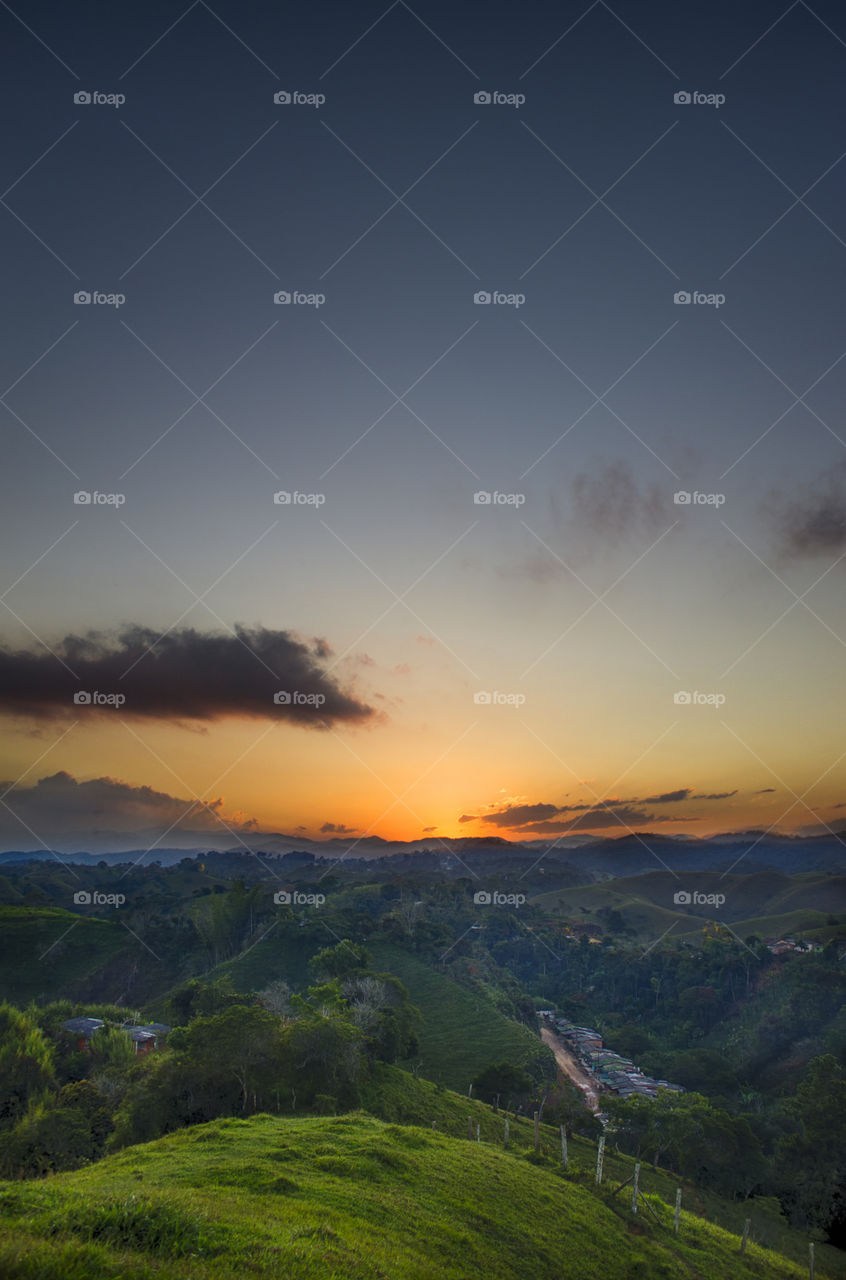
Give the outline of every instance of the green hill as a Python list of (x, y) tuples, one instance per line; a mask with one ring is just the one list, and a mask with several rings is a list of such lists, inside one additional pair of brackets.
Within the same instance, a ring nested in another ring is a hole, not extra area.
[(420, 1048), (415, 1060), (420, 1063), (420, 1074), (465, 1095), (473, 1078), (491, 1063), (507, 1060), (521, 1065), (542, 1046), (538, 1037), (527, 1028), (500, 1013), (488, 997), (471, 991), (399, 947), (378, 941), (368, 941), (373, 967), (396, 975), (408, 989), (411, 1000), (422, 1012), (423, 1023), (418, 1033)]
[(799, 1279), (808, 1271), (751, 1243), (741, 1258), (738, 1237), (683, 1211), (678, 1239), (672, 1234), (670, 1209), (652, 1198), (661, 1226), (644, 1207), (634, 1220), (625, 1193), (613, 1198), (610, 1185), (597, 1192), (584, 1172), (570, 1175), (486, 1143), (461, 1141), (429, 1129), (391, 1125), (360, 1113), (345, 1117), (284, 1120), (266, 1115), (212, 1122), (122, 1152), (83, 1170), (54, 1177), (45, 1183), (0, 1183), (0, 1273), (9, 1280), (188, 1280), (235, 1280), (246, 1275), (311, 1280), (430, 1280), (434, 1275), (450, 1280), (482, 1275), (497, 1280), (568, 1280), (644, 1280), (700, 1277), (704, 1280)]
[(84, 917), (59, 907), (0, 906), (0, 981), (5, 998), (22, 1005), (32, 999), (48, 1001), (59, 988), (63, 996), (74, 997), (87, 995), (93, 976), (103, 972), (118, 958), (129, 954), (138, 944), (117, 921), (92, 916)]

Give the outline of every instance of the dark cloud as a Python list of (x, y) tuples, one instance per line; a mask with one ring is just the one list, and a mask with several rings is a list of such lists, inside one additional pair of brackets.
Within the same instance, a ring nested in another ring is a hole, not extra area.
[(771, 519), (776, 523), (780, 554), (786, 558), (812, 558), (822, 556), (836, 556), (846, 551), (846, 464), (839, 464), (823, 474), (815, 484), (799, 493), (771, 495), (767, 505)]
[[(130, 625), (118, 634), (91, 632), (84, 636), (68, 635), (50, 651), (14, 651), (0, 647), (0, 711), (40, 719), (107, 714), (177, 721), (208, 721), (235, 716), (285, 720), (305, 726), (323, 727), (337, 721), (364, 722), (375, 715), (374, 709), (342, 690), (324, 668), (332, 650), (323, 638), (306, 642), (285, 631), (236, 627), (233, 634), (200, 633), (192, 629), (174, 630), (162, 637), (150, 628)], [(75, 705), (74, 698), (80, 692), (126, 698), (118, 712), (113, 705)]]
[(710, 793), (706, 794), (702, 793), (693, 796), (694, 799), (703, 800), (720, 800), (732, 797), (737, 794), (737, 789), (733, 790), (734, 791), (723, 793)]
[[(115, 833), (186, 828), (195, 831), (219, 831), (224, 825), (243, 831), (256, 829), (255, 820), (236, 812), (227, 814), (222, 797), (207, 799), (204, 804), (157, 791), (148, 786), (135, 786), (107, 776), (81, 781), (63, 770), (27, 786), (0, 783), (0, 793), (5, 793), (6, 808), (0, 816), (0, 837), (15, 843), (25, 840), (31, 847), (30, 831), (46, 843), (80, 834)], [(20, 820), (15, 821), (8, 809)]]
[(337, 824), (333, 822), (325, 822), (320, 828), (321, 834), (328, 834), (349, 835), (354, 834), (356, 829), (341, 824)]
[(769, 788), (764, 788), (757, 791), (753, 794), (763, 794), (774, 793), (776, 789), (772, 787), (767, 787)]
[[(577, 814), (598, 815), (630, 812), (636, 815), (638, 821), (653, 820), (643, 811), (642, 806), (679, 803), (692, 795), (692, 788), (680, 788), (675, 790), (641, 798), (637, 797), (629, 798), (612, 797), (600, 802), (563, 805), (543, 803), (512, 805), (480, 815), (462, 815), (458, 822), (480, 821), (503, 828), (519, 828), (525, 830), (563, 831), (573, 829), (572, 821), (556, 823), (552, 820), (567, 814)], [(593, 825), (606, 825), (594, 821)]]
[(585, 806), (585, 811), (576, 817), (561, 821), (545, 821), (526, 827), (523, 831), (540, 834), (561, 834), (582, 829), (595, 829), (611, 827), (631, 828), (635, 826), (642, 827), (647, 824), (673, 820), (668, 817), (660, 818), (643, 810), (627, 805), (618, 806), (600, 806), (592, 808)]
[(629, 464), (619, 460), (591, 473), (584, 472), (573, 478), (571, 496), (572, 509), (571, 518), (576, 528), (589, 536), (591, 540), (604, 539), (615, 544), (627, 541), (635, 532), (656, 535), (673, 522), (668, 517), (668, 494), (654, 485), (641, 489)]
[(509, 806), (504, 809), (480, 816), (482, 821), (493, 825), (503, 827), (520, 827), (531, 821), (535, 821), (553, 817), (561, 812), (560, 808), (553, 804), (538, 803), (531, 805), (523, 805)]

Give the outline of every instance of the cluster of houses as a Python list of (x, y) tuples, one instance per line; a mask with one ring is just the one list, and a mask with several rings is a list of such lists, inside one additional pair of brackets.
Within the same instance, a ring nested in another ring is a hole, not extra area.
[(797, 941), (792, 938), (784, 938), (780, 939), (770, 938), (765, 940), (766, 947), (772, 954), (777, 955), (792, 953), (804, 954), (821, 951), (823, 949), (821, 944), (808, 941)]
[(543, 1010), (540, 1015), (546, 1022), (565, 1042), (586, 1072), (598, 1087), (625, 1099), (636, 1097), (656, 1098), (659, 1088), (679, 1093), (685, 1092), (682, 1086), (648, 1076), (639, 1070), (633, 1062), (604, 1047), (602, 1035), (594, 1029), (576, 1025), (563, 1018), (557, 1017), (553, 1010)]
[[(171, 1028), (165, 1024), (153, 1023), (141, 1025), (128, 1021), (120, 1025), (120, 1029), (128, 1035), (133, 1044), (135, 1054), (145, 1054), (156, 1048), (166, 1037)], [(88, 1050), (94, 1033), (106, 1025), (103, 1020), (91, 1017), (76, 1017), (64, 1021), (64, 1030), (77, 1039), (77, 1047), (81, 1050)]]

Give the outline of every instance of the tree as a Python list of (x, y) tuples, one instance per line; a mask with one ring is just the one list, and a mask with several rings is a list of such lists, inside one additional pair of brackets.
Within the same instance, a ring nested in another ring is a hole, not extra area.
[(348, 939), (344, 939), (334, 946), (325, 948), (314, 955), (310, 962), (311, 969), (321, 978), (343, 978), (367, 969), (370, 963), (370, 955), (364, 947), (353, 943)]
[(55, 1085), (55, 1076), (52, 1048), (31, 1016), (4, 1002), (0, 1007), (0, 1128), (12, 1127), (26, 1113), (30, 1102), (44, 1098)]
[(477, 1075), (472, 1082), (473, 1094), (482, 1101), (493, 1104), (497, 1109), (502, 1101), (507, 1108), (513, 1103), (526, 1098), (533, 1089), (534, 1083), (530, 1075), (521, 1067), (506, 1061), (490, 1065)]
[(778, 1146), (778, 1166), (785, 1197), (793, 1220), (798, 1224), (819, 1226), (841, 1237), (846, 1227), (846, 1075), (833, 1055), (828, 1054), (811, 1061), (804, 1079), (798, 1087), (795, 1098), (787, 1103), (785, 1110), (796, 1126), (795, 1132), (784, 1136)]

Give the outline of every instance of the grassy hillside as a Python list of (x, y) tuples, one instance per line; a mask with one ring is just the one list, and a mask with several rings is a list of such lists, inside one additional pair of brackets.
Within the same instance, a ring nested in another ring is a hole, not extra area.
[(373, 968), (394, 973), (407, 986), (412, 1002), (420, 1009), (424, 1020), (419, 1032), (420, 1050), (416, 1057), (422, 1076), (465, 1094), (474, 1076), (491, 1063), (506, 1060), (521, 1064), (541, 1045), (538, 1037), (519, 1023), (502, 1015), (488, 999), (469, 990), (402, 949), (385, 943), (370, 941)]
[[(615, 908), (639, 938), (655, 938), (673, 925), (673, 938), (695, 940), (707, 919), (725, 919), (743, 937), (755, 932), (763, 937), (825, 928), (831, 911), (846, 916), (846, 877), (813, 873), (789, 877), (772, 872), (723, 876), (713, 872), (686, 873), (677, 878), (668, 872), (658, 871), (540, 894), (531, 901), (549, 914), (602, 924), (602, 913)], [(678, 888), (725, 895), (726, 901), (720, 908), (676, 906), (673, 897)], [(829, 926), (828, 934), (838, 931), (836, 926)]]
[(138, 944), (117, 921), (94, 917), (86, 917), (60, 908), (7, 905), (0, 907), (0, 982), (5, 998), (22, 1006), (32, 999), (45, 1001), (53, 998), (58, 988), (64, 996), (72, 997), (85, 990), (91, 975), (102, 971), (119, 956), (138, 948)]
[[(57, 1176), (44, 1183), (0, 1183), (0, 1273), (9, 1280), (148, 1280), (158, 1277), (215, 1280), (283, 1275), (294, 1280), (428, 1280), (435, 1275), (451, 1280), (481, 1275), (497, 1280), (577, 1277), (581, 1280), (673, 1279), (748, 1280), (755, 1276), (799, 1280), (807, 1271), (752, 1244), (741, 1259), (737, 1237), (684, 1212), (679, 1238), (642, 1211), (634, 1221), (624, 1195), (598, 1194), (585, 1177), (570, 1177), (484, 1143), (460, 1141), (426, 1129), (391, 1125), (360, 1114), (338, 1118), (283, 1120), (269, 1116), (224, 1120), (188, 1129), (154, 1143), (130, 1149), (82, 1171)], [(668, 1223), (669, 1209), (655, 1201), (656, 1210)]]

